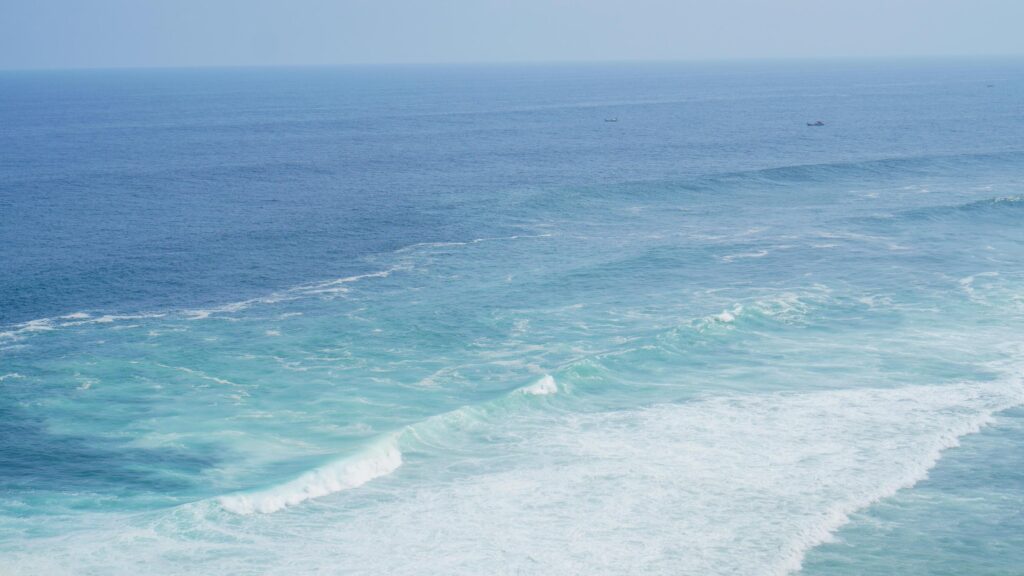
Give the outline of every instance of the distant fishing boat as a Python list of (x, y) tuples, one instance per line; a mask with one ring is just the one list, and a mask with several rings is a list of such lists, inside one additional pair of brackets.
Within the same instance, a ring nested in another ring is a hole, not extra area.
[(807, 122), (807, 126), (814, 126), (812, 127), (824, 126), (825, 124), (823, 121), (819, 120), (818, 121), (812, 122)]

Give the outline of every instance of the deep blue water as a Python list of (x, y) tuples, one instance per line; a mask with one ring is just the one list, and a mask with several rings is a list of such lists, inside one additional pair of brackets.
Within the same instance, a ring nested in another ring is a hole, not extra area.
[(498, 574), (1019, 574), (1024, 544), (1021, 405), (1024, 401), (1024, 60), (910, 61), (0, 72), (0, 558), (0, 574), (214, 573)]

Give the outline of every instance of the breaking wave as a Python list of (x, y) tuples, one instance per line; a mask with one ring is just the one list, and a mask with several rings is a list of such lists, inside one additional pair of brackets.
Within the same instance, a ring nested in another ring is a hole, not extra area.
[(263, 490), (220, 497), (218, 501), (224, 509), (238, 514), (269, 513), (319, 497), (360, 486), (374, 479), (392, 473), (402, 465), (402, 455), (397, 445), (397, 437), (394, 436), (355, 455), (310, 471), (289, 482)]
[[(507, 404), (514, 398), (514, 394), (496, 400), (489, 405), (465, 407), (432, 417), (418, 424), (410, 425), (402, 431), (390, 435), (356, 454), (342, 458), (309, 471), (290, 481), (264, 489), (221, 496), (217, 501), (225, 510), (239, 514), (270, 513), (299, 504), (311, 499), (358, 487), (374, 479), (391, 474), (403, 464), (402, 445), (419, 446), (433, 443), (430, 439), (443, 435), (452, 429), (463, 427), (468, 420), (483, 422), (497, 412), (503, 412), (512, 407)], [(534, 383), (518, 389), (518, 393), (531, 396), (555, 394), (559, 390), (553, 376), (546, 375)]]

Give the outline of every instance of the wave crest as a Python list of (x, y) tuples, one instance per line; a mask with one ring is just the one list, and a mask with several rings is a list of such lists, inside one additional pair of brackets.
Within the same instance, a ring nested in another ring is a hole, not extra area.
[(234, 494), (220, 497), (217, 501), (224, 509), (238, 514), (271, 513), (319, 497), (360, 486), (376, 478), (390, 474), (402, 466), (402, 454), (397, 445), (397, 436), (392, 438), (357, 455), (330, 463), (310, 471), (289, 482), (262, 490)]

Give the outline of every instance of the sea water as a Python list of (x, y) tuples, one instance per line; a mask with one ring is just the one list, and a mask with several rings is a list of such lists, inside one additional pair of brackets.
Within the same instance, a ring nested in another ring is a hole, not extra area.
[(1024, 62), (1018, 60), (909, 61), (11, 72), (0, 74), (0, 574), (1021, 574), (1024, 554)]

